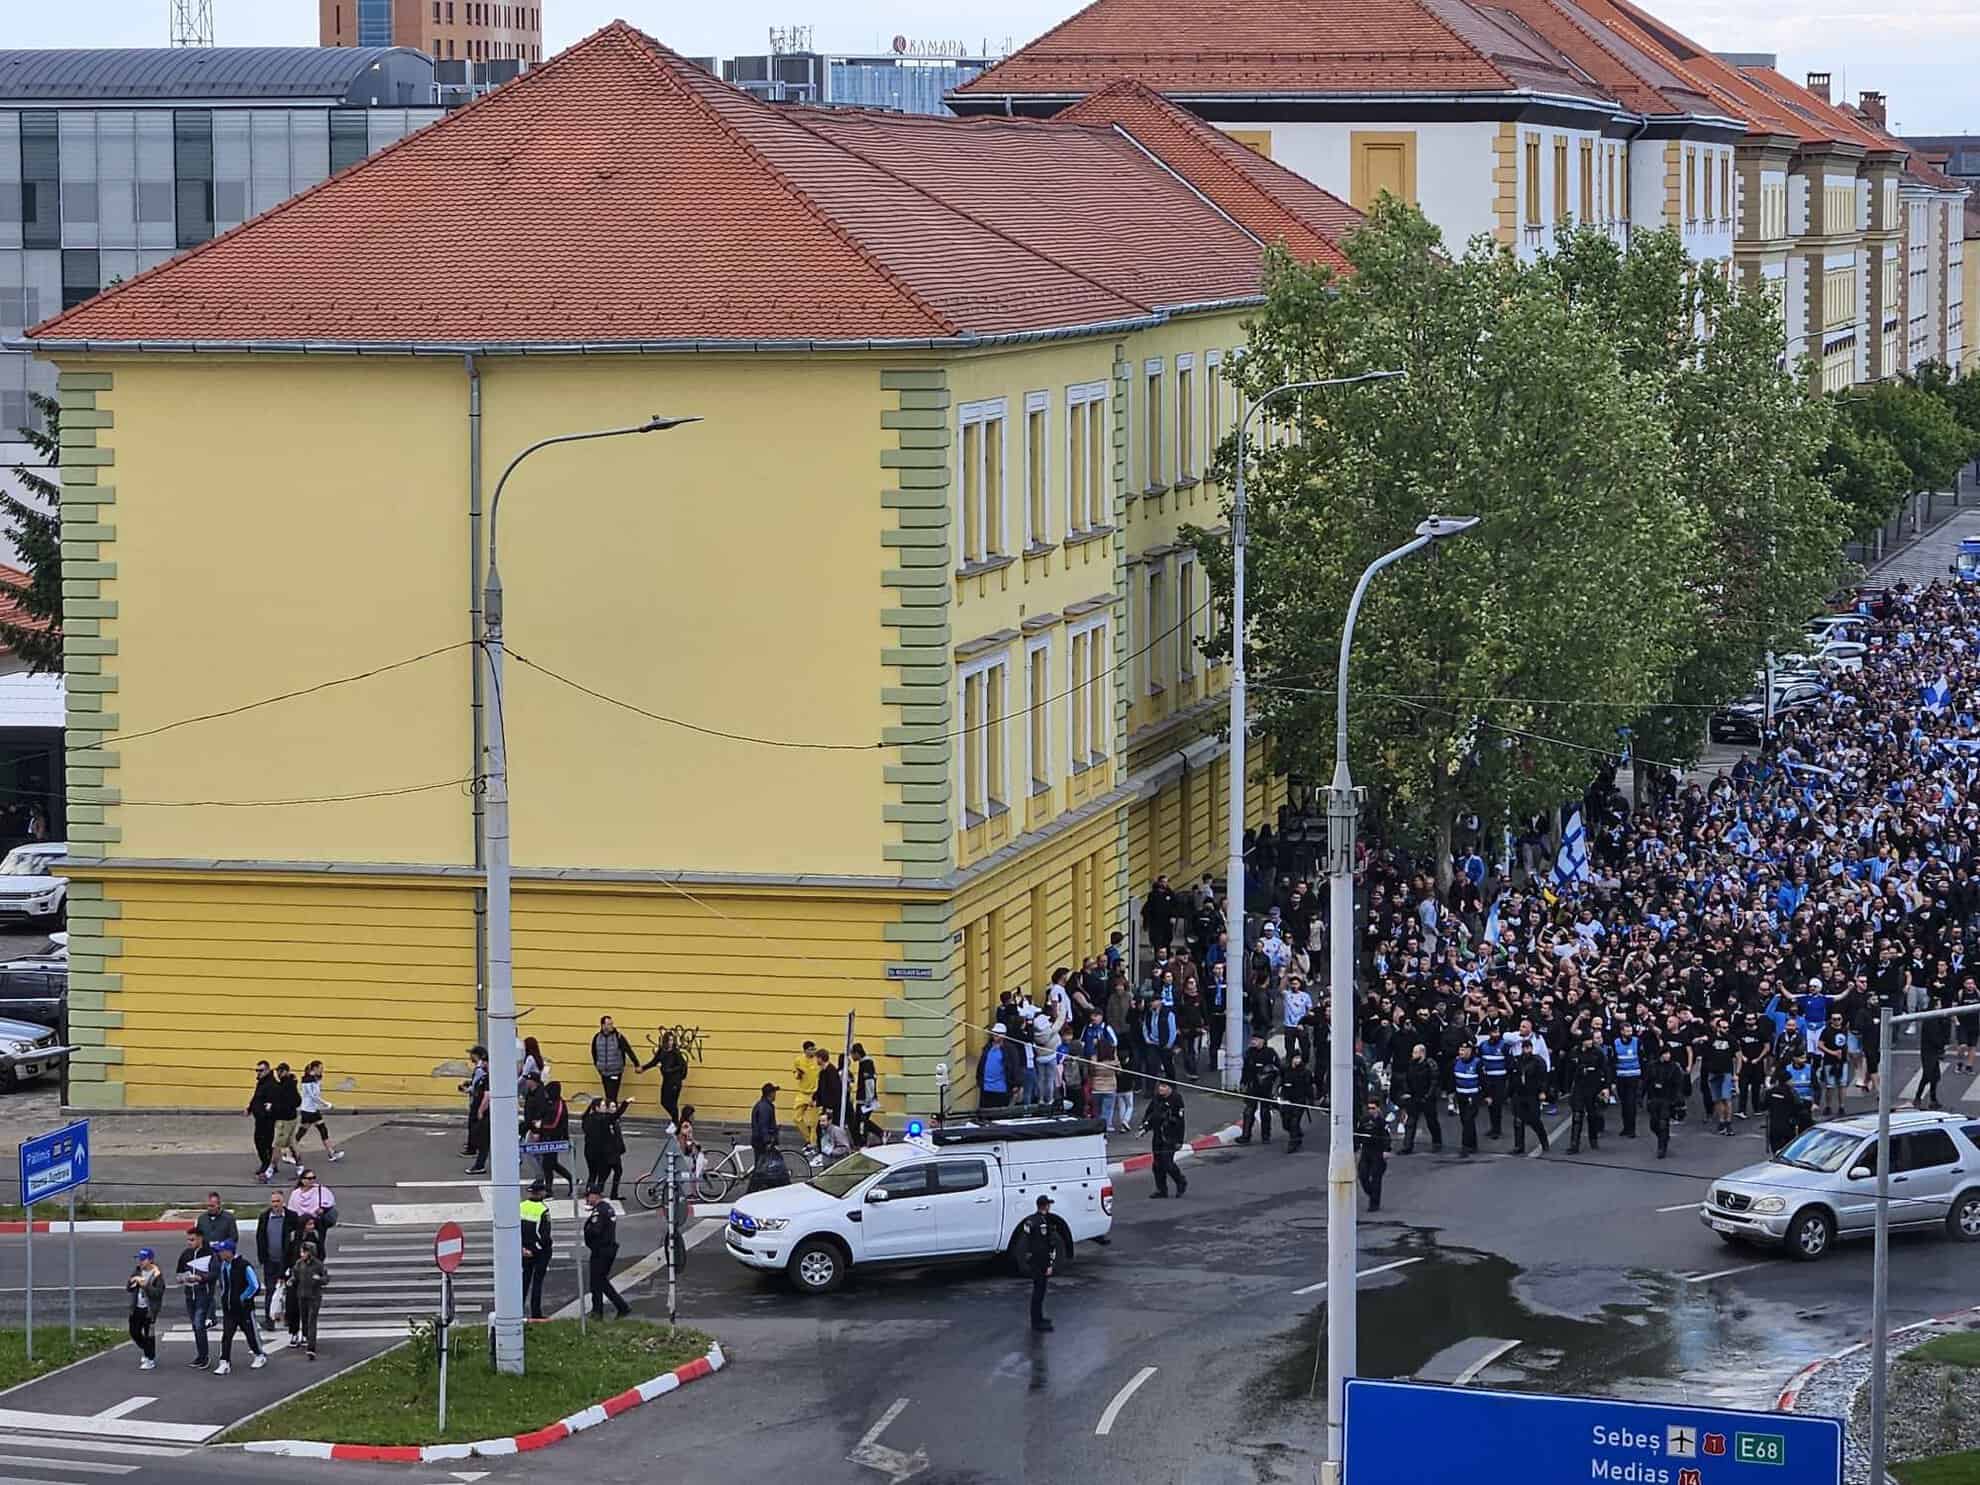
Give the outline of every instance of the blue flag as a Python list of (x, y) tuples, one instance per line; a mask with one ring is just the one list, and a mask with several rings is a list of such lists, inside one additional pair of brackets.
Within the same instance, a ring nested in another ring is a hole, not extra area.
[(1556, 858), (1552, 875), (1553, 885), (1558, 889), (1586, 881), (1590, 874), (1588, 846), (1580, 809), (1571, 811), (1566, 823), (1562, 844)]
[(1939, 679), (1921, 688), (1923, 700), (1928, 709), (1934, 712), (1943, 712), (1950, 704), (1950, 687), (1943, 672)]

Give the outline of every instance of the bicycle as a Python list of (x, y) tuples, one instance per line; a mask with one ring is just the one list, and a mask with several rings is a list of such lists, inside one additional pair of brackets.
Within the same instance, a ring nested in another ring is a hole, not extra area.
[[(725, 1201), (736, 1188), (746, 1184), (753, 1172), (755, 1163), (749, 1144), (740, 1143), (732, 1146), (720, 1161), (704, 1165), (698, 1174), (683, 1173), (679, 1178), (682, 1188), (702, 1201), (712, 1203)], [(663, 1168), (665, 1148), (652, 1169), (635, 1184), (635, 1199), (647, 1210), (659, 1209), (664, 1199), (665, 1179)], [(783, 1160), (787, 1170), (794, 1171), (799, 1167), (792, 1157), (779, 1147), (774, 1152)]]

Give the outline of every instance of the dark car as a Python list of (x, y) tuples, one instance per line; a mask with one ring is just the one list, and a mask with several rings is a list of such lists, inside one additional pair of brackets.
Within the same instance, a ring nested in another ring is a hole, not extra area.
[(32, 956), (0, 963), (0, 1018), (33, 1023), (60, 1032), (65, 1030), (68, 963), (66, 957), (52, 955)]
[[(1766, 706), (1763, 693), (1757, 690), (1711, 713), (1708, 725), (1708, 734), (1712, 742), (1760, 741), (1766, 724)], [(1774, 713), (1776, 717), (1811, 706), (1821, 699), (1827, 688), (1817, 680), (1790, 680), (1777, 683), (1775, 690)]]

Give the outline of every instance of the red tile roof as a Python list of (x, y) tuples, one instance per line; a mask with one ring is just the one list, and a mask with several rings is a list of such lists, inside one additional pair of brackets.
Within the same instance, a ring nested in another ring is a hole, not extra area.
[(1864, 127), (1857, 119), (1769, 67), (1746, 66), (1738, 69), (1741, 75), (1780, 104), (1790, 116), (1803, 124), (1803, 138), (1854, 145), (1872, 153), (1905, 147), (1884, 140)]
[(45, 617), (30, 615), (25, 611), (16, 593), (31, 586), (32, 580), (29, 574), (10, 565), (0, 564), (0, 602), (0, 622), (34, 630), (46, 630), (50, 623)]
[[(1140, 317), (1165, 307), (1247, 297), (1258, 293), (1259, 239), (1113, 128), (928, 119), (771, 107), (732, 88), (620, 21), (481, 100), (235, 230), (35, 328), (43, 340), (532, 344), (937, 338), (1076, 327)], [(1292, 214), (1320, 213), (1311, 188), (1288, 190)]]
[(1359, 210), (1185, 111), (1137, 81), (1125, 80), (1106, 87), (1054, 117), (1057, 123), (1103, 123), (1117, 126), (1261, 240), (1283, 245), (1299, 259), (1346, 267), (1337, 239), (1364, 220)]
[(1903, 175), (1915, 183), (1937, 190), (1961, 193), (1969, 189), (1968, 184), (1949, 175), (1930, 159), (1928, 154), (1896, 136), (1856, 105), (1843, 103), (1836, 106), (1863, 130), (1881, 142), (1879, 147), (1887, 151), (1903, 151), (1908, 153)]
[(1524, 88), (1594, 98), (1599, 91), (1552, 52), (1462, 0), (1277, 0), (1271, 4), (1218, 0), (1178, 7), (1165, 0), (1095, 0), (1092, 4), (958, 89), (957, 96), (1088, 93), (1123, 78), (1135, 78), (1167, 94), (1225, 91), (1319, 94), (1339, 92), (1501, 92)]

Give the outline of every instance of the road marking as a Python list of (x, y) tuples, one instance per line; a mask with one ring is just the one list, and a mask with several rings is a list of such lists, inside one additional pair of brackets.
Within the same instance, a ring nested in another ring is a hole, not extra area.
[(918, 1448), (910, 1454), (879, 1444), (879, 1438), (907, 1407), (911, 1399), (903, 1397), (897, 1399), (865, 1434), (847, 1457), (848, 1461), (885, 1473), (897, 1484), (927, 1469), (929, 1462), (925, 1448)]
[(1749, 1264), (1712, 1272), (1681, 1276), (1684, 1282), (1693, 1283), (1703, 1283), (1757, 1269), (1767, 1266), (1762, 1264)]
[(1656, 1209), (1657, 1214), (1664, 1214), (1683, 1211), (1695, 1212), (1702, 1204), (1699, 1200), (1676, 1205), (1663, 1207)]
[[(613, 1276), (613, 1286), (623, 1292), (665, 1270), (666, 1252), (664, 1246), (638, 1260)], [(682, 1248), (689, 1251), (727, 1226), (724, 1221), (704, 1219), (688, 1230), (682, 1238)], [(589, 1298), (588, 1284), (585, 1292), (577, 1298), (566, 1302), (551, 1318), (572, 1318)]]
[(1463, 1387), (1469, 1384), (1491, 1363), (1521, 1344), (1519, 1340), (1508, 1340), (1500, 1343), (1458, 1374), (1453, 1380), (1453, 1386)]
[(159, 1457), (176, 1457), (193, 1451), (191, 1447), (102, 1441), (91, 1439), (74, 1439), (26, 1434), (0, 1434), (0, 1443), (14, 1454), (28, 1449), (43, 1450), (48, 1449)]
[(1563, 1133), (1569, 1130), (1572, 1124), (1571, 1114), (1547, 1134), (1547, 1146), (1536, 1144), (1526, 1152), (1526, 1158), (1532, 1159), (1538, 1158), (1552, 1146), (1558, 1145)]
[[(90, 1416), (7, 1409), (0, 1409), (0, 1429), (26, 1429), (58, 1434), (101, 1435), (101, 1420)], [(119, 1420), (117, 1433), (130, 1438), (173, 1443), (199, 1444), (221, 1431), (225, 1424), (172, 1423), (131, 1418)], [(402, 1328), (391, 1333), (402, 1340), (404, 1333)]]
[[(1423, 1261), (1420, 1256), (1399, 1260), (1365, 1270), (1357, 1270), (1356, 1280), (1402, 1268)], [(1296, 1297), (1321, 1291), (1327, 1289), (1328, 1281), (1322, 1281), (1293, 1291)]]
[(486, 1224), (492, 1220), (492, 1208), (486, 1200), (474, 1204), (439, 1202), (417, 1203), (374, 1203), (372, 1209), (375, 1224), (386, 1227), (433, 1226), (446, 1221)]
[(157, 1401), (157, 1397), (145, 1396), (134, 1396), (95, 1414), (98, 1419), (111, 1420), (123, 1417)]
[[(52, 1458), (39, 1458), (26, 1454), (10, 1454), (8, 1462), (12, 1465), (57, 1470), (67, 1473), (120, 1476), (136, 1472), (144, 1466), (128, 1463), (108, 1463)], [(27, 1485), (56, 1485), (44, 1477), (27, 1480)], [(5, 1476), (0, 1479), (9, 1482), (26, 1477)]]
[(1154, 1375), (1159, 1368), (1148, 1366), (1141, 1370), (1115, 1394), (1101, 1415), (1095, 1430), (1096, 1437), (1109, 1435), (1122, 1408), (1132, 1395)]

